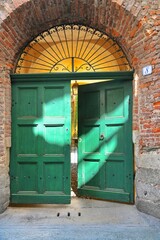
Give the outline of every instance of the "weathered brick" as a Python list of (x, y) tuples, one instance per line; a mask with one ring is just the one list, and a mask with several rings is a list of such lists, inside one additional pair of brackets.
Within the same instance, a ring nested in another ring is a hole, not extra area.
[[(11, 119), (10, 108), (11, 102), (10, 79), (9, 74), (13, 71), (19, 55), (25, 45), (34, 37), (50, 27), (68, 22), (77, 22), (94, 27), (105, 32), (110, 36), (116, 39), (117, 43), (121, 46), (134, 70), (137, 75), (138, 80), (134, 80), (133, 85), (133, 129), (138, 131), (139, 136), (136, 145), (136, 157), (140, 154), (149, 153), (157, 154), (159, 150), (157, 147), (160, 141), (158, 122), (160, 105), (159, 94), (160, 85), (159, 80), (160, 67), (159, 62), (159, 54), (160, 46), (159, 42), (160, 34), (160, 11), (156, 0), (152, 2), (148, 0), (144, 1), (135, 0), (99, 1), (90, 0), (86, 1), (78, 0), (64, 1), (39, 0), (37, 5), (37, 0), (5, 0), (3, 5), (0, 3), (0, 69), (1, 73), (0, 80), (0, 162), (5, 162), (5, 141), (6, 137), (10, 137), (11, 131)], [(152, 75), (146, 76), (142, 76), (142, 68), (148, 65), (153, 65), (153, 70)]]

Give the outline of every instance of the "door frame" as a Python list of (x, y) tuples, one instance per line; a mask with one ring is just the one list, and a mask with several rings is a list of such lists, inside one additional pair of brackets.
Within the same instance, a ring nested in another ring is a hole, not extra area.
[[(18, 82), (25, 82), (23, 83), (32, 82), (40, 82), (44, 81), (48, 82), (52, 81), (77, 80), (88, 80), (86, 81), (93, 80), (97, 80), (116, 81), (132, 81), (133, 79), (133, 77), (134, 71), (118, 71), (116, 72), (85, 72), (75, 73), (77, 72), (69, 73), (52, 73), (32, 74), (11, 74), (11, 83)], [(134, 166), (134, 160), (132, 155), (133, 163), (133, 165)], [(133, 190), (134, 188), (134, 181), (133, 183)], [(132, 103), (132, 97), (131, 99), (131, 105)], [(132, 117), (132, 111), (131, 113), (131, 119)], [(134, 171), (134, 167), (133, 168), (133, 172)], [(132, 126), (132, 121), (131, 124)], [(131, 134), (132, 136), (132, 131)]]
[(124, 81), (133, 80), (133, 77), (134, 71), (117, 71), (115, 72), (85, 72), (79, 73), (75, 72), (69, 73), (52, 73), (32, 74), (11, 74), (11, 82), (23, 82), (28, 81), (26, 82), (44, 81), (44, 77), (45, 79), (45, 81), (57, 80), (61, 81), (62, 80), (97, 80), (120, 81)]

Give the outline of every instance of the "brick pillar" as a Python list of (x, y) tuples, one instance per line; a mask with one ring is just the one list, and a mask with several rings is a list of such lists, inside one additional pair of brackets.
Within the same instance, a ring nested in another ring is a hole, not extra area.
[(5, 137), (5, 122), (6, 118), (5, 114), (6, 114), (5, 94), (5, 85), (4, 87), (5, 72), (3, 67), (1, 67), (0, 84), (0, 213), (4, 211), (8, 205), (9, 203), (10, 192), (9, 191), (9, 173), (8, 175), (9, 169), (9, 147), (7, 150), (7, 146), (10, 146), (10, 140), (9, 143), (5, 142), (9, 140)]

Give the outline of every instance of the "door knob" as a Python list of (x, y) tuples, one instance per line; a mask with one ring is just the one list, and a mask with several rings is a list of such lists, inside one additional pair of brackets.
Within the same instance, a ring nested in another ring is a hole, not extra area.
[(104, 140), (104, 134), (101, 134), (99, 139), (102, 140)]

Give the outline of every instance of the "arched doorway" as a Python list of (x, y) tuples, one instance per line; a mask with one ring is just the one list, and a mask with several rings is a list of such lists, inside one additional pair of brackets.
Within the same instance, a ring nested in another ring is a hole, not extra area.
[[(127, 59), (122, 50), (115, 41), (96, 29), (76, 24), (69, 24), (55, 27), (39, 35), (23, 50), (16, 67), (16, 74), (12, 76), (13, 88), (13, 122), (12, 126), (13, 132), (11, 168), (11, 202), (22, 203), (70, 203), (70, 148), (72, 135), (72, 144), (75, 143), (74, 131), (76, 127), (74, 124), (71, 132), (71, 82), (76, 80), (79, 86), (79, 96), (78, 115), (73, 113), (72, 122), (78, 122), (78, 147), (79, 151), (78, 158), (78, 190), (80, 195), (104, 199), (128, 202), (133, 202), (133, 167), (131, 133), (131, 87), (132, 73)], [(73, 97), (75, 106), (78, 97)]]

